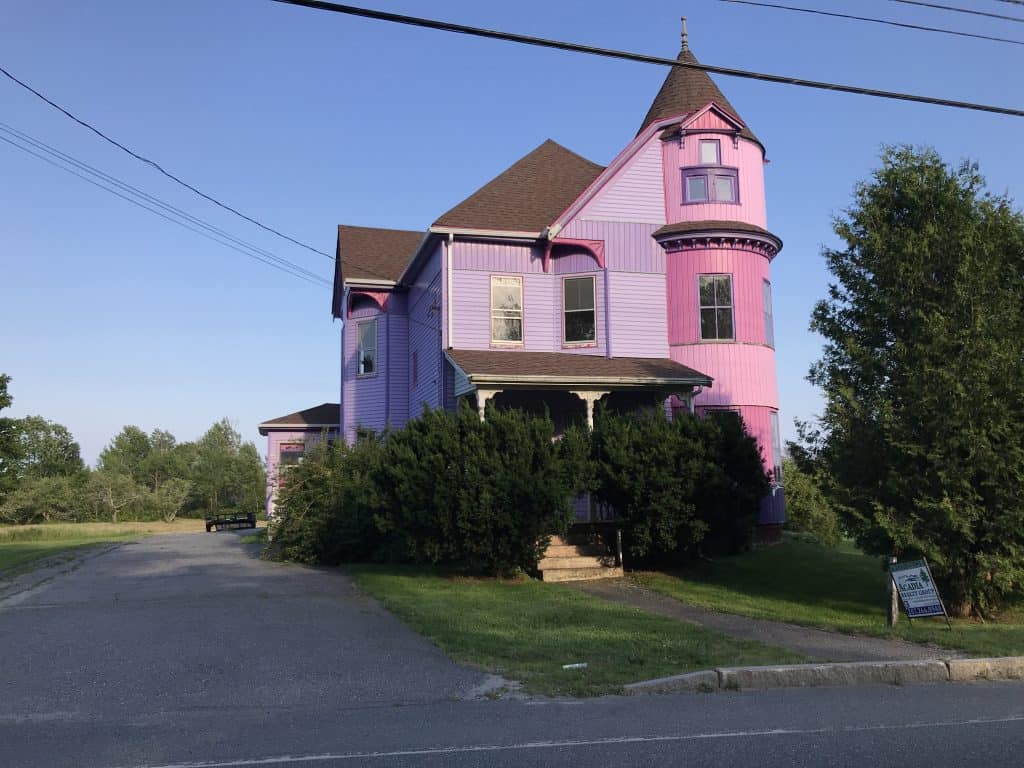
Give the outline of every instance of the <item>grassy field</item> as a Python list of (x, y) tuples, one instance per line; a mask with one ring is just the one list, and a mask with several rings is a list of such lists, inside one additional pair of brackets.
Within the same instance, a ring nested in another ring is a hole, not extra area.
[(76, 523), (4, 526), (0, 526), (0, 572), (10, 569), (23, 567), (40, 558), (57, 554), (64, 550), (107, 542), (129, 540), (152, 534), (197, 532), (205, 530), (204, 520), (178, 519), (171, 523), (157, 522), (131, 523)]
[(885, 626), (887, 577), (878, 558), (865, 556), (849, 546), (832, 549), (788, 538), (783, 544), (730, 558), (722, 558), (683, 574), (635, 573), (632, 578), (644, 586), (693, 605), (729, 613), (824, 628), (852, 634), (899, 638), (961, 650), (977, 656), (1024, 655), (1024, 612), (1008, 610), (998, 617), (998, 622), (953, 621), (952, 632), (941, 619), (916, 620), (912, 626), (904, 615), (892, 631)]
[[(698, 627), (603, 601), (562, 586), (529, 580), (505, 581), (442, 576), (426, 570), (389, 566), (353, 566), (348, 569), (361, 587), (414, 629), (428, 638), (456, 661), (482, 668), (522, 682), (527, 692), (551, 695), (597, 695), (619, 691), (624, 683), (724, 665), (794, 663), (803, 660), (792, 652), (732, 638)], [(562, 664), (587, 662), (585, 670), (562, 670)]]

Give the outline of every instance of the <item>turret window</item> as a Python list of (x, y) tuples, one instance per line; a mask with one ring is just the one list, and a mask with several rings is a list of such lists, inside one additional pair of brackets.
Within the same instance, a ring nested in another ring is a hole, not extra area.
[(722, 167), (691, 167), (682, 169), (684, 197), (683, 203), (723, 202), (728, 203), (739, 203), (738, 178), (737, 169)]
[(699, 145), (700, 163), (703, 165), (721, 165), (720, 154), (720, 141), (716, 139), (714, 140), (700, 140)]
[(734, 340), (731, 275), (699, 275), (699, 304), (701, 332), (701, 340)]

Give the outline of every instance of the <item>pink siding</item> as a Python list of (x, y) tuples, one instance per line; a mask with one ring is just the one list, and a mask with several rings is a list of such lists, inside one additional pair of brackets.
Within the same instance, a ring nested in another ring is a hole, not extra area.
[(650, 223), (660, 225), (665, 224), (665, 206), (662, 182), (662, 162), (660, 140), (655, 136), (634, 155), (632, 159), (609, 180), (595, 196), (577, 215), (576, 219), (591, 220), (608, 220)]
[[(769, 261), (758, 254), (724, 248), (673, 252), (667, 255), (668, 265), (666, 279), (669, 297), (668, 308), (668, 337), (671, 343), (700, 342), (698, 282), (699, 274), (732, 274), (734, 331), (737, 342), (765, 344), (763, 281), (769, 279)], [(770, 373), (774, 378), (774, 367)]]
[[(304, 443), (308, 446), (319, 441), (322, 434), (322, 429), (310, 430), (301, 430), (297, 429), (284, 431), (268, 431), (268, 443), (266, 465), (266, 514), (270, 517), (273, 513), (278, 488), (277, 473), (280, 456), (280, 448), (283, 443)], [(334, 438), (337, 434), (337, 430), (327, 430), (328, 438)]]
[[(686, 135), (684, 148), (680, 148), (678, 140), (663, 141), (664, 184), (667, 222), (711, 220), (743, 221), (767, 228), (767, 220), (764, 185), (763, 154), (759, 145), (741, 138), (737, 149), (730, 137), (710, 133)], [(699, 142), (701, 138), (720, 139), (721, 165), (738, 169), (739, 204), (721, 203), (682, 204), (682, 168), (699, 165)]]
[(778, 403), (774, 350), (766, 346), (738, 343), (704, 343), (670, 347), (670, 358), (713, 377), (713, 386), (705, 390), (696, 400), (697, 405), (710, 406), (757, 405), (777, 409)]
[(612, 356), (627, 357), (668, 357), (666, 313), (666, 292), (664, 275), (621, 272), (608, 272), (610, 302), (609, 306), (611, 332), (610, 347)]
[(685, 124), (686, 130), (690, 131), (706, 129), (709, 130), (725, 130), (730, 131), (734, 129), (734, 125), (724, 119), (712, 109), (709, 109), (694, 120)]
[(605, 253), (606, 265), (608, 270), (651, 273), (663, 273), (665, 269), (665, 252), (652, 237), (653, 232), (659, 228), (655, 225), (626, 222), (600, 221), (583, 221), (575, 218), (560, 233), (563, 237), (577, 239), (600, 240), (605, 242)]

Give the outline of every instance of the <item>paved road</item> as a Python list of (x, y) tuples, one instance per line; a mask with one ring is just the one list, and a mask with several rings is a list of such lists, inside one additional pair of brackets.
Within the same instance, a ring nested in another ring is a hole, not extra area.
[(737, 638), (757, 641), (791, 650), (817, 661), (875, 661), (947, 658), (957, 658), (965, 655), (953, 650), (896, 640), (847, 635), (788, 624), (721, 613), (690, 605), (639, 586), (627, 579), (606, 579), (573, 584), (580, 590), (601, 598), (679, 620), (698, 624)]
[(0, 602), (0, 765), (4, 768), (128, 768), (222, 766), (555, 766), (622, 765), (686, 766), (953, 765), (1020, 766), (1024, 759), (1024, 683), (760, 691), (584, 700), (479, 700), (466, 697), (482, 676), (454, 664), (354, 590), (341, 574), (259, 562), (229, 534), (152, 538), (85, 560), (75, 571)]

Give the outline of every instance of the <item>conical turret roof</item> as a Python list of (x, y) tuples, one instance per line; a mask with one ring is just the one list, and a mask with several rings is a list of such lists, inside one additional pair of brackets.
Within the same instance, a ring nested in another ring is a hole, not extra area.
[[(651, 106), (638, 132), (642, 132), (648, 125), (657, 120), (669, 117), (683, 117), (701, 109), (712, 102), (742, 122), (741, 118), (708, 74), (701, 70), (685, 67), (672, 67)], [(676, 59), (680, 62), (690, 64), (700, 63), (685, 44)], [(756, 142), (761, 143), (744, 123), (741, 135)]]

